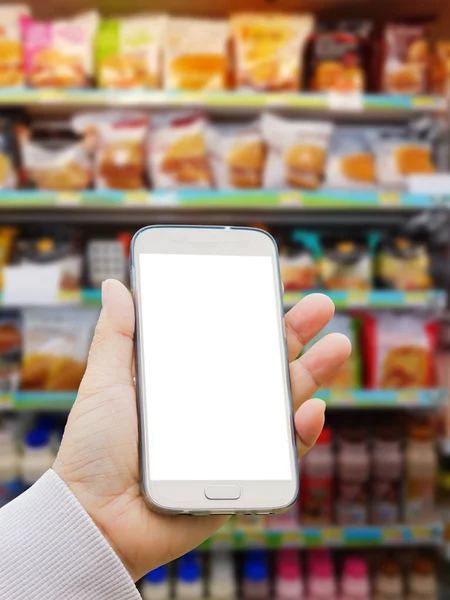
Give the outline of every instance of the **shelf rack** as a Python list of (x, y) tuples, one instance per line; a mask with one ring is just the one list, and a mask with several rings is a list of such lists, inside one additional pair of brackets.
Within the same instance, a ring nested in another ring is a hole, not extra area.
[(383, 527), (374, 526), (346, 527), (333, 526), (325, 527), (302, 527), (291, 530), (277, 530), (252, 528), (232, 530), (226, 527), (207, 540), (201, 547), (203, 549), (220, 548), (244, 549), (261, 547), (273, 549), (284, 547), (292, 547), (310, 549), (324, 547), (345, 548), (368, 547), (407, 546), (436, 546), (440, 544), (442, 537), (442, 525), (437, 523), (418, 525), (395, 525)]
[[(431, 409), (439, 407), (447, 400), (448, 390), (441, 388), (429, 388), (431, 389), (373, 390), (354, 389), (342, 390), (319, 390), (316, 396), (322, 398), (330, 409), (371, 409), (375, 408), (394, 409), (426, 408)], [(76, 397), (76, 392), (19, 392), (0, 395), (0, 410), (27, 410), (66, 411), (70, 409)]]

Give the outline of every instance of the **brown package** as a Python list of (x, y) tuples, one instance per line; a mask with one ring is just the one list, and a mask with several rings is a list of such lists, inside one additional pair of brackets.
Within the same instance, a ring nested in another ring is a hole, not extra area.
[(383, 92), (397, 94), (423, 94), (428, 91), (430, 62), (429, 55), (429, 23), (425, 22), (411, 23), (391, 23), (386, 26), (384, 33), (384, 58), (382, 66), (382, 75), (381, 88)]

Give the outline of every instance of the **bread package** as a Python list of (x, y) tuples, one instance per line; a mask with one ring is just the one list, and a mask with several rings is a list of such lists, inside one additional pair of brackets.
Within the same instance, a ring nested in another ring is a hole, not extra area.
[(167, 114), (153, 117), (150, 135), (149, 152), (150, 174), (153, 186), (158, 189), (199, 188), (212, 188), (212, 181), (208, 156), (206, 118), (201, 114)]
[(138, 112), (130, 112), (113, 111), (97, 114), (78, 115), (73, 120), (74, 130), (85, 136), (87, 144), (93, 148), (95, 165), (94, 172), (96, 189), (141, 190), (146, 188), (146, 167), (145, 155), (148, 127), (148, 115)]
[(397, 94), (422, 94), (428, 92), (430, 58), (429, 37), (429, 23), (425, 22), (395, 22), (386, 25), (383, 38), (384, 52), (384, 58), (382, 66), (382, 74), (381, 87), (383, 92)]
[(27, 6), (21, 4), (7, 5), (0, 5), (0, 87), (9, 87), (20, 86), (24, 84), (23, 51), (23, 45), (21, 37), (21, 22), (22, 18), (28, 16), (29, 11)]
[(375, 159), (371, 147), (370, 141), (366, 135), (364, 127), (338, 127), (335, 131), (331, 142), (326, 171), (326, 186), (337, 189), (373, 189), (376, 183), (376, 174)]
[(171, 18), (168, 24), (165, 47), (164, 87), (169, 90), (194, 91), (206, 90), (211, 91), (220, 91), (226, 89), (228, 68), (227, 51), (227, 42), (228, 34), (227, 25), (224, 20), (217, 20), (186, 18)]
[(35, 87), (77, 88), (85, 87), (91, 84), (93, 80), (93, 66), (94, 42), (99, 20), (98, 14), (92, 11), (67, 20), (39, 21), (29, 17), (22, 19), (22, 30), (25, 47), (25, 64), (28, 84)]
[(238, 13), (231, 16), (230, 23), (235, 62), (234, 66), (236, 85), (237, 89), (252, 89), (260, 91), (295, 91), (300, 88), (303, 76), (303, 58), (306, 42), (314, 26), (314, 17), (307, 14), (303, 15), (274, 13)]
[(162, 15), (153, 15), (143, 14), (128, 17), (104, 20), (101, 24), (96, 41), (96, 65), (98, 86), (102, 88), (123, 89), (154, 89), (160, 87), (161, 83), (162, 59), (162, 50), (167, 24), (167, 18)]
[(215, 186), (220, 189), (253, 189), (261, 187), (265, 158), (265, 147), (259, 123), (255, 122), (251, 124), (231, 126), (225, 125), (208, 128), (208, 145)]
[(268, 150), (264, 176), (264, 187), (271, 189), (283, 188), (287, 187), (313, 190), (320, 187), (323, 179), (329, 143), (333, 129), (332, 125), (325, 122), (303, 121), (291, 121), (273, 115), (265, 114), (262, 119), (262, 131)]

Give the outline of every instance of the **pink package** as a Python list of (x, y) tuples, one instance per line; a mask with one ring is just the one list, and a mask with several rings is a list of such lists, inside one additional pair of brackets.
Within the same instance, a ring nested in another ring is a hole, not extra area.
[(27, 16), (22, 18), (21, 25), (24, 48), (25, 70), (28, 83), (34, 87), (77, 88), (89, 85), (93, 76), (94, 41), (100, 18), (96, 12), (92, 11), (69, 20), (39, 21)]
[(304, 597), (304, 588), (300, 561), (298, 552), (293, 549), (283, 549), (277, 554), (275, 588), (275, 594), (276, 600), (302, 600)]
[(348, 557), (344, 564), (342, 581), (341, 585), (342, 589), (341, 600), (370, 600), (371, 594), (368, 567), (367, 563), (362, 559), (355, 557)]

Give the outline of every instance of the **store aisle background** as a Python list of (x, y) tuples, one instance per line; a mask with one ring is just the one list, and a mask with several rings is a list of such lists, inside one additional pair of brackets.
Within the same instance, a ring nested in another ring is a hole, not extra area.
[(339, 331), (352, 338), (353, 356), (319, 394), (328, 404), (326, 428), (314, 450), (301, 463), (301, 496), (293, 509), (282, 516), (233, 518), (197, 551), (148, 575), (139, 585), (144, 598), (278, 599), (413, 600), (450, 599), (450, 413), (449, 409), (450, 335), (447, 293), (449, 288), (450, 196), (449, 94), (450, 90), (450, 9), (446, 0), (361, 2), (356, 0), (258, 0), (179, 3), (65, 0), (49, 3), (32, 2), (28, 5), (0, 3), (0, 486), (0, 507), (29, 486), (52, 464), (84, 367), (100, 304), (100, 282), (113, 276), (128, 285), (128, 256), (131, 237), (140, 226), (156, 223), (247, 225), (268, 229), (279, 245), (286, 310), (307, 293), (320, 290), (334, 299), (338, 312), (326, 332)]

